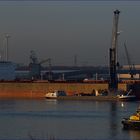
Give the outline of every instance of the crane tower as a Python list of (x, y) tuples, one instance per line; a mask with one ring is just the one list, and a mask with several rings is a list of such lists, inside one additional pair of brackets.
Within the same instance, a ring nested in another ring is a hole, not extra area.
[(118, 86), (117, 72), (116, 67), (117, 69), (117, 49), (118, 33), (118, 24), (120, 11), (119, 10), (115, 10), (114, 13), (113, 23), (112, 36), (112, 42), (110, 50), (110, 76), (109, 89), (117, 90)]

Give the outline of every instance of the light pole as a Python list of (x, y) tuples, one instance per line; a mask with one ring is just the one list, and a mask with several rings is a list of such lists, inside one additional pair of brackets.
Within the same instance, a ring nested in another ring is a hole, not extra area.
[(5, 35), (6, 43), (6, 61), (10, 60), (9, 59), (9, 55), (8, 57), (9, 51), (9, 42), (8, 42), (10, 37), (12, 37), (8, 34)]

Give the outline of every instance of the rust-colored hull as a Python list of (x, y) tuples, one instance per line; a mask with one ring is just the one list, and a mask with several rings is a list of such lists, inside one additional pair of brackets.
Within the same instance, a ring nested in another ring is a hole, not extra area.
[[(74, 95), (78, 93), (85, 93), (89, 94), (93, 92), (93, 90), (101, 90), (108, 89), (108, 83), (75, 83), (77, 82), (73, 83), (61, 82), (63, 83), (57, 82), (53, 83), (45, 82), (0, 82), (0, 98), (44, 98), (46, 93), (49, 92), (51, 92), (55, 90), (63, 90), (70, 96)], [(120, 83), (122, 84), (119, 84), (119, 89), (126, 90), (127, 86), (128, 85), (124, 83)]]

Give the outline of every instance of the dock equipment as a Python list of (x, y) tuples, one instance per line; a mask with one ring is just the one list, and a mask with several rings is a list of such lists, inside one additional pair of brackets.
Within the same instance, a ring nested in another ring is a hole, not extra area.
[(109, 85), (109, 89), (113, 90), (117, 90), (118, 86), (117, 72), (116, 71), (118, 62), (117, 61), (117, 49), (118, 33), (118, 23), (120, 11), (119, 10), (115, 10), (114, 13), (113, 25), (112, 36), (112, 42), (109, 55), (110, 55), (110, 78)]

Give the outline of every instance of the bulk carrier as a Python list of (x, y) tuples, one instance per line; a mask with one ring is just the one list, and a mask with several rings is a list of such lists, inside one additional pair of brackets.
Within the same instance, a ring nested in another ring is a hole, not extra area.
[[(79, 80), (78, 77), (73, 80), (69, 79), (65, 81), (66, 72), (61, 73), (62, 77), (61, 76), (61, 80), (55, 79), (54, 81), (54, 72), (52, 71), (51, 60), (49, 57), (48, 59), (38, 62), (37, 58), (35, 55), (34, 51), (31, 51), (30, 59), (30, 63), (28, 68), (25, 73), (25, 71), (20, 71), (19, 69), (15, 70), (16, 68), (14, 63), (8, 61), (8, 37), (10, 36), (6, 36), (7, 40), (7, 57), (6, 61), (1, 61), (0, 64), (0, 98), (44, 98), (46, 93), (48, 92), (52, 92), (55, 90), (62, 90), (66, 92), (69, 96), (83, 94), (88, 96), (88, 95), (92, 94), (96, 91), (108, 91), (110, 95), (110, 97), (116, 97), (116, 92), (121, 91), (128, 91), (131, 89), (138, 99), (140, 99), (140, 93), (139, 95), (140, 87), (140, 83), (139, 79), (134, 79), (134, 74), (132, 71), (132, 66), (129, 62), (130, 70), (131, 77), (130, 80), (118, 80), (118, 70), (119, 64), (117, 61), (117, 53), (116, 48), (117, 50), (118, 30), (118, 23), (120, 11), (115, 9), (114, 14), (113, 22), (112, 39), (112, 45), (110, 49), (109, 56), (110, 60), (109, 61), (109, 68), (107, 68), (109, 75), (107, 79), (102, 79), (98, 80), (97, 75), (99, 71), (99, 69), (97, 69), (96, 75), (94, 80), (84, 79), (80, 78), (82, 77), (81, 75)], [(49, 65), (47, 72), (43, 70), (42, 69), (41, 64), (46, 63), (46, 61)], [(74, 76), (75, 71), (79, 73), (82, 71), (78, 69), (71, 72), (71, 77)], [(86, 74), (91, 75), (91, 70), (90, 73), (86, 73)], [(100, 98), (105, 99), (105, 96)], [(58, 74), (55, 74), (57, 78)], [(128, 58), (128, 54), (127, 52), (127, 56)], [(104, 69), (100, 69), (101, 71)], [(47, 80), (42, 80), (45, 79)]]

